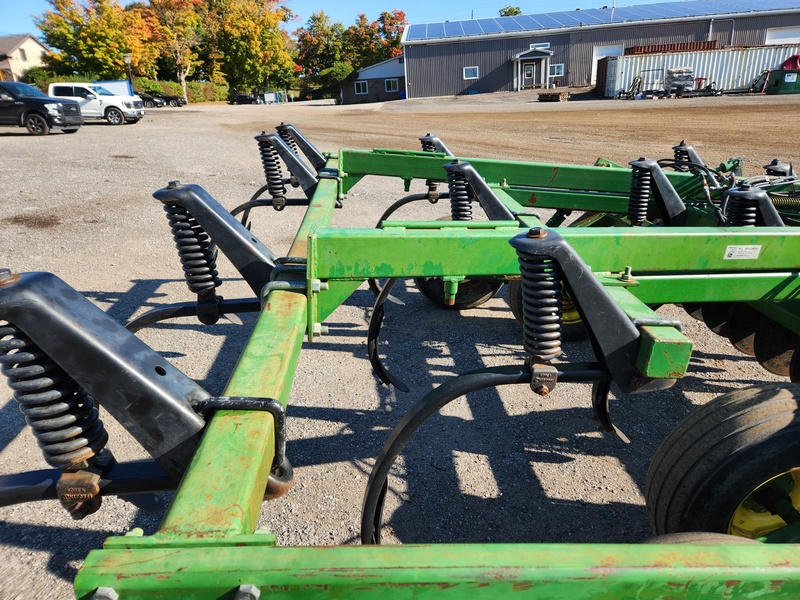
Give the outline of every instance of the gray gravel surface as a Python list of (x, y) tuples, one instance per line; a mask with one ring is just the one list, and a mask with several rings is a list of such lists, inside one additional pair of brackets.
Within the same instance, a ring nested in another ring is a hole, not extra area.
[[(682, 137), (695, 143), (710, 163), (745, 154), (751, 172), (785, 151), (787, 141), (775, 133), (800, 102), (798, 98), (729, 98), (650, 102), (571, 102), (564, 105), (538, 104), (526, 95), (498, 95), (348, 107), (314, 103), (274, 106), (199, 106), (154, 110), (139, 124), (116, 127), (91, 123), (73, 135), (28, 136), (23, 130), (0, 129), (0, 265), (18, 272), (53, 271), (121, 323), (157, 304), (189, 300), (163, 211), (150, 194), (172, 180), (200, 184), (229, 209), (248, 199), (264, 180), (253, 136), (283, 121), (292, 122), (322, 149), (389, 147), (418, 149), (417, 137), (430, 131), (441, 136), (456, 154), (527, 160), (552, 160), (588, 164), (601, 155), (623, 163), (643, 155), (662, 159)], [(648, 463), (663, 436), (694, 407), (737, 387), (778, 379), (672, 305), (658, 312), (682, 320), (695, 348), (689, 375), (670, 390), (639, 397), (616, 397), (612, 408), (618, 427), (632, 439), (630, 446), (596, 429), (586, 385), (561, 385), (547, 398), (534, 397), (524, 385), (486, 391), (458, 400), (429, 421), (414, 437), (392, 475), (385, 513), (384, 543), (494, 541), (533, 542), (636, 542), (650, 535), (642, 496)], [(398, 284), (395, 294), (405, 305), (390, 304), (381, 340), (386, 365), (412, 388), (407, 395), (378, 384), (372, 374), (366, 352), (366, 328), (374, 299), (364, 286), (326, 321), (331, 333), (303, 349), (288, 411), (289, 455), (295, 467), (295, 485), (287, 497), (264, 505), (259, 524), (276, 533), (280, 545), (358, 544), (361, 501), (369, 471), (389, 432), (413, 402), (450, 377), (479, 367), (517, 363), (522, 358), (521, 331), (507, 307), (505, 292), (477, 309), (459, 313), (432, 307), (409, 282)], [(53, 501), (0, 508), (0, 598), (72, 598), (71, 583), (85, 555), (109, 537), (140, 526), (147, 534), (156, 531), (162, 512), (147, 513), (117, 498), (107, 498), (98, 514), (75, 522)], [(254, 320), (244, 315), (242, 325), (226, 322), (207, 328), (188, 318), (148, 328), (137, 335), (215, 395), (221, 393)], [(0, 475), (46, 467), (8, 389), (0, 394)], [(372, 227), (388, 203), (404, 195), (401, 182), (368, 178), (352, 190), (334, 225)], [(262, 210), (255, 217), (254, 232), (279, 255), (287, 251), (302, 212)], [(145, 457), (138, 444), (106, 414), (112, 453), (121, 461)], [(229, 298), (250, 296), (230, 265), (220, 262), (225, 283), (219, 292)], [(448, 212), (444, 205), (405, 209), (407, 218), (435, 218)], [(566, 359), (588, 359), (590, 351), (585, 343), (565, 343)]]

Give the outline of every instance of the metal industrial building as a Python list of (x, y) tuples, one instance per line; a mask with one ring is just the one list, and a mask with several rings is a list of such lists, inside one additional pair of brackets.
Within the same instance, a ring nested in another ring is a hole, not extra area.
[(535, 87), (594, 85), (599, 59), (640, 51), (644, 47), (655, 49), (703, 49), (800, 43), (800, 0), (687, 0), (634, 6), (607, 6), (597, 9), (410, 25), (403, 33), (407, 98), (413, 98), (520, 90)]

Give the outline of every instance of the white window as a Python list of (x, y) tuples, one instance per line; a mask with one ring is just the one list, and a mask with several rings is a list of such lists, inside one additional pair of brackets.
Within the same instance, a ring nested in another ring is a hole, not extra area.
[(563, 77), (564, 73), (564, 64), (549, 64), (549, 78), (559, 77)]
[(21, 48), (19, 48), (19, 56), (21, 61), (23, 62), (27, 62), (27, 58), (25, 50)]
[(549, 42), (546, 42), (542, 43), (531, 43), (529, 47), (529, 49), (533, 50), (534, 49), (548, 49), (550, 48), (550, 44)]
[(479, 79), (479, 66), (471, 66), (469, 67), (463, 67), (463, 79), (468, 80)]
[(395, 79), (385, 79), (385, 92), (389, 93), (392, 92), (397, 92), (399, 89), (398, 83), (398, 79), (394, 78)]
[(355, 94), (359, 95), (368, 94), (368, 81), (355, 81)]

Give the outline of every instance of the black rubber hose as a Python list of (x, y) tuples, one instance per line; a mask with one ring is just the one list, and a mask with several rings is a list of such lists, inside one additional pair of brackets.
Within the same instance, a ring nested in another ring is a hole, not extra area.
[(519, 365), (488, 368), (474, 371), (449, 380), (433, 390), (412, 406), (392, 432), (382, 450), (370, 475), (366, 490), (362, 509), (361, 538), (362, 544), (380, 544), (381, 515), (388, 484), (388, 475), (395, 461), (413, 434), (428, 418), (450, 402), (468, 393), (490, 387), (531, 382), (531, 371), (528, 365)]

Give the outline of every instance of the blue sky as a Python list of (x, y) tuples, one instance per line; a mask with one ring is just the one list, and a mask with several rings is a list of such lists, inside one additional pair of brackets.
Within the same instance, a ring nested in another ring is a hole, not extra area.
[[(496, 2), (473, 2), (462, 0), (391, 0), (366, 3), (362, 0), (286, 0), (285, 4), (299, 17), (287, 28), (292, 31), (304, 25), (312, 13), (323, 10), (334, 20), (347, 26), (354, 23), (357, 15), (363, 11), (370, 20), (375, 20), (382, 11), (396, 9), (405, 10), (409, 23), (422, 23), (449, 20), (459, 20), (497, 16), (499, 9), (507, 5), (519, 6), (525, 14), (595, 8), (612, 4), (612, 0), (552, 0), (548, 2), (527, 2), (508, 0), (500, 0)], [(39, 34), (32, 21), (32, 15), (42, 15), (50, 6), (45, 0), (0, 0), (0, 35), (27, 33)], [(660, 0), (622, 0), (617, 5), (634, 5), (651, 3)], [(364, 9), (365, 4), (369, 4), (370, 8)]]

